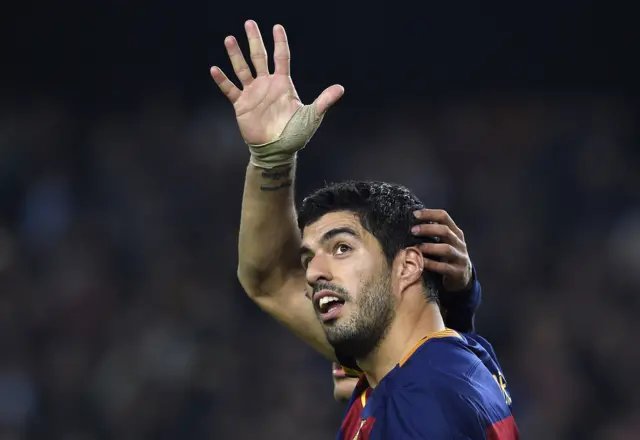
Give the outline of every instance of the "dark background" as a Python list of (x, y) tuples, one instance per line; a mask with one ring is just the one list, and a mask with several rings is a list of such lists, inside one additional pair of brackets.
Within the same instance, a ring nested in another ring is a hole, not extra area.
[(0, 130), (0, 439), (84, 439), (333, 438), (344, 408), (332, 401), (329, 365), (265, 316), (243, 294), (235, 278), (236, 240), (243, 175), (248, 155), (237, 131), (232, 111), (207, 74), (211, 63), (230, 71), (223, 44), (225, 35), (236, 34), (244, 48), (243, 21), (257, 19), (270, 51), (272, 24), (285, 24), (290, 40), (294, 83), (306, 103), (333, 82), (345, 85), (346, 93), (300, 158), (298, 194), (302, 195), (326, 181), (357, 178), (397, 181), (415, 190), (428, 206), (447, 209), (464, 231), (485, 292), (477, 329), (494, 344), (509, 380), (523, 438), (620, 440), (640, 437), (640, 345), (636, 341), (640, 278), (640, 150), (637, 123), (637, 27), (632, 9), (613, 4), (516, 2), (499, 6), (474, 2), (388, 2), (378, 3), (318, 2), (242, 3), (143, 1), (102, 3), (26, 1), (5, 6), (0, 17), (2, 40)]

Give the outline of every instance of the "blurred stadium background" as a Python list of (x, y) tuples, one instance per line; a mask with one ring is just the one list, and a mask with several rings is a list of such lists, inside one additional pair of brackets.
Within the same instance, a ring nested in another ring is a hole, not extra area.
[(263, 2), (223, 5), (218, 2), (120, 1), (95, 4), (71, 0), (63, 4), (38, 1), (13, 2), (0, 17), (3, 59), (0, 110), (0, 440), (276, 439), (303, 438), (310, 440), (333, 438), (343, 409), (332, 401), (329, 365), (264, 315), (244, 296), (236, 280), (236, 240), (243, 175), (248, 153), (238, 134), (231, 109), (208, 76), (208, 66), (218, 64), (230, 71), (222, 39), (233, 32), (244, 46), (243, 21), (256, 18), (270, 47), (270, 26), (284, 23), (291, 42), (293, 78), (304, 101), (309, 102), (326, 86), (339, 81), (348, 91), (300, 158), (298, 195), (333, 179), (368, 178), (401, 182), (416, 191), (429, 206), (447, 208), (464, 231), (484, 289), (484, 302), (477, 320), (479, 330), (494, 344), (510, 382), (523, 439), (640, 439), (640, 344), (637, 336), (640, 278), (640, 150), (637, 121), (637, 41), (631, 15), (610, 4), (597, 9), (586, 2), (512, 4), (495, 10), (481, 4), (436, 2), (375, 4)]

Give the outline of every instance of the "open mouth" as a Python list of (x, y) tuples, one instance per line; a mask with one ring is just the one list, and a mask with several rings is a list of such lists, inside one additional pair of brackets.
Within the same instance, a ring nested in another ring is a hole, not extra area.
[(343, 305), (344, 301), (336, 297), (326, 296), (321, 298), (318, 302), (318, 308), (321, 313), (327, 313), (334, 309)]
[(345, 303), (345, 301), (337, 296), (334, 295), (329, 292), (325, 291), (317, 295), (316, 294), (315, 302), (317, 310), (319, 311), (320, 317), (323, 321), (328, 321), (337, 318), (340, 314), (341, 310)]

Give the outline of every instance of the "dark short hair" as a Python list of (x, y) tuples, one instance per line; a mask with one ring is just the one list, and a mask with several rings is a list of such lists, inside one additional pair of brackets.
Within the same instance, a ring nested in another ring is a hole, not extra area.
[[(436, 238), (415, 237), (410, 230), (412, 226), (419, 223), (412, 212), (425, 207), (416, 195), (402, 185), (375, 181), (347, 181), (331, 184), (317, 190), (303, 200), (298, 213), (298, 225), (301, 231), (307, 226), (315, 222), (328, 213), (341, 211), (352, 212), (358, 217), (362, 227), (374, 236), (380, 244), (387, 263), (391, 265), (398, 252), (405, 248), (425, 242), (436, 242)], [(442, 280), (441, 275), (425, 270), (422, 276), (428, 301), (437, 301)]]

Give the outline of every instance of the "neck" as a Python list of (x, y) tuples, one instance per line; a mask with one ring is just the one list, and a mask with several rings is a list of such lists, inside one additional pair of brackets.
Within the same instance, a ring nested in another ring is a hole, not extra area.
[(358, 365), (366, 375), (369, 385), (373, 388), (406, 356), (410, 353), (413, 348), (428, 334), (444, 330), (445, 326), (437, 303), (422, 304), (422, 306), (413, 304), (406, 308), (410, 311), (403, 312), (399, 310), (387, 333), (376, 349), (365, 358), (357, 360)]

